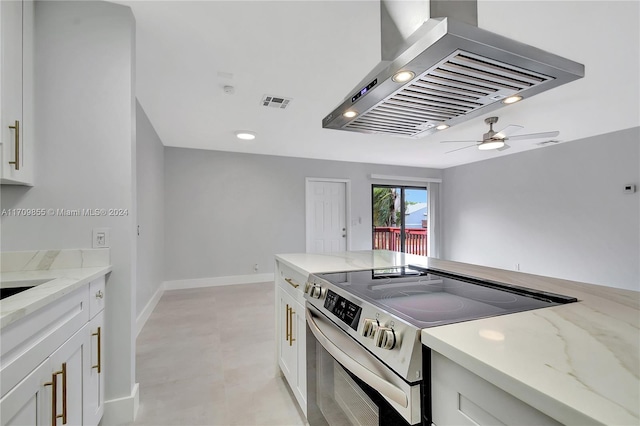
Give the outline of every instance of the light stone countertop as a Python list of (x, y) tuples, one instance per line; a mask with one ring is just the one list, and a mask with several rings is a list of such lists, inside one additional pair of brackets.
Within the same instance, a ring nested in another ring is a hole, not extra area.
[(530, 405), (562, 423), (572, 425), (602, 424), (611, 425), (640, 425), (640, 293), (632, 291), (436, 259), (385, 251), (363, 251), (331, 254), (288, 254), (275, 257), (301, 273), (342, 271), (416, 264), (447, 272), (577, 297), (579, 301), (575, 303), (424, 329), (421, 334), (422, 343)]
[(22, 292), (6, 298), (0, 301), (0, 330), (7, 326), (88, 283), (112, 271), (112, 267), (109, 263), (109, 249), (83, 249), (69, 250), (54, 250), (23, 252), (5, 252), (1, 253), (2, 269), (0, 276), (0, 281), (4, 283), (18, 281), (50, 280), (44, 283)]
[(376, 268), (384, 268), (400, 266), (404, 266), (410, 263), (423, 263), (427, 258), (420, 256), (384, 250), (366, 250), (362, 251), (339, 252), (320, 254), (304, 253), (282, 254), (275, 255), (277, 259), (305, 276), (310, 273), (351, 271)]
[(640, 293), (632, 291), (442, 260), (428, 259), (425, 265), (435, 269), (577, 297), (579, 301), (575, 303), (425, 329), (422, 332), (422, 343), (562, 423), (572, 425), (604, 424), (609, 425), (640, 425)]

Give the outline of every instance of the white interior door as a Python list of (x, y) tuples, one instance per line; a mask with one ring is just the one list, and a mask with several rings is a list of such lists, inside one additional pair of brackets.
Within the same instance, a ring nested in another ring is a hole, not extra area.
[(348, 220), (347, 213), (348, 181), (324, 180), (307, 178), (306, 195), (307, 201), (306, 206), (307, 252), (314, 253), (322, 253), (346, 251), (348, 246)]

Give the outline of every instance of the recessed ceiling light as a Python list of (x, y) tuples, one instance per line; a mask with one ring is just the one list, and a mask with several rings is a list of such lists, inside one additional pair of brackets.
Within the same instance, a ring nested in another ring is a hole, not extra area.
[(502, 103), (507, 104), (511, 104), (519, 101), (523, 99), (522, 96), (516, 95), (518, 96), (512, 96), (508, 97), (503, 100), (502, 99)]
[(478, 149), (481, 150), (489, 150), (496, 149), (504, 147), (505, 143), (503, 140), (487, 140), (478, 145)]
[(254, 132), (248, 131), (236, 131), (235, 134), (238, 139), (247, 140), (252, 140), (256, 138), (256, 134)]
[(342, 115), (347, 118), (352, 118), (356, 116), (357, 114), (357, 112), (350, 110), (352, 111), (347, 111)]
[(441, 124), (436, 127), (437, 130), (444, 130), (450, 127), (449, 125), (445, 124)]
[(397, 73), (392, 77), (392, 81), (399, 83), (403, 83), (408, 81), (414, 78), (416, 74), (410, 71), (401, 71)]

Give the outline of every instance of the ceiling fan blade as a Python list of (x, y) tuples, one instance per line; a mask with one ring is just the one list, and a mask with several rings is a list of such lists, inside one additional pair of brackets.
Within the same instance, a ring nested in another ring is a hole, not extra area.
[(439, 143), (479, 143), (483, 141), (467, 140), (465, 141), (442, 141)]
[(550, 132), (547, 132), (530, 134), (520, 135), (508, 138), (510, 140), (514, 140), (537, 139), (544, 139), (553, 138), (559, 135), (560, 131), (554, 131)]
[(478, 145), (471, 145), (464, 147), (445, 152), (445, 154), (450, 153), (461, 150), (477, 146)]
[(503, 147), (499, 148), (497, 148), (497, 151), (503, 151), (508, 149), (512, 147), (511, 146), (507, 144), (506, 143)]
[(498, 132), (492, 137), (494, 138), (498, 138), (503, 139), (514, 133), (515, 133), (520, 130), (523, 129), (523, 126), (515, 125), (509, 125)]

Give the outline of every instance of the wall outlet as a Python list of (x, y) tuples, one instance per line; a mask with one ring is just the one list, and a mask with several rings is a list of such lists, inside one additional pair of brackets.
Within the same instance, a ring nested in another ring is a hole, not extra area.
[(110, 239), (109, 234), (110, 228), (94, 228), (93, 231), (92, 248), (110, 248)]
[(259, 265), (256, 263), (253, 268), (254, 272), (258, 272), (259, 270)]

